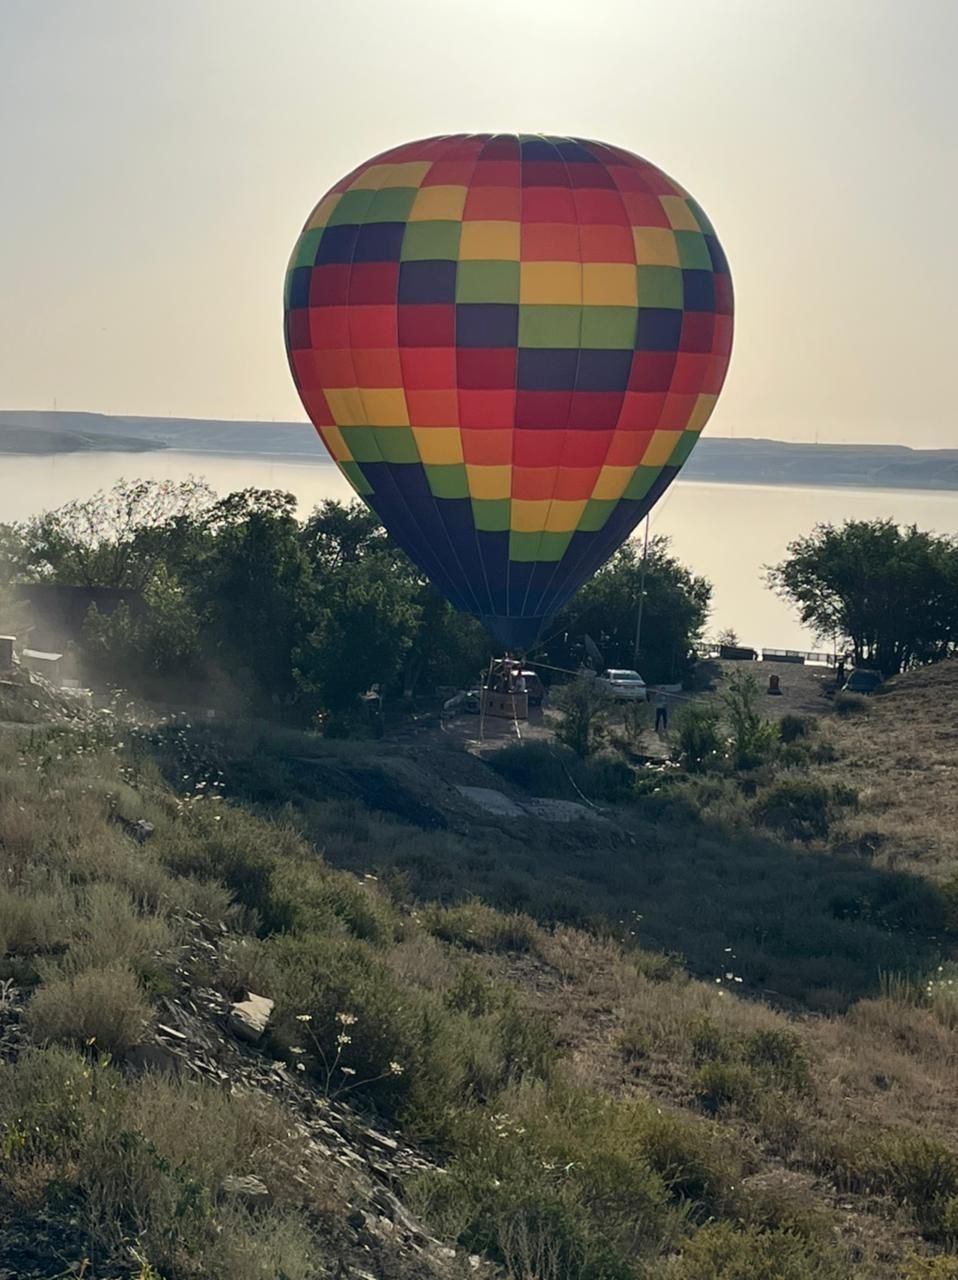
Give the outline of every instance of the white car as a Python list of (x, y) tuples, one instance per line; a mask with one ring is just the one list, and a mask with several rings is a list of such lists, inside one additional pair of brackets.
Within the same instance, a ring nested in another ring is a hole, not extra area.
[(648, 696), (646, 683), (638, 673), (632, 670), (622, 669), (609, 669), (601, 674), (598, 678), (598, 682), (609, 694), (615, 701), (646, 701)]

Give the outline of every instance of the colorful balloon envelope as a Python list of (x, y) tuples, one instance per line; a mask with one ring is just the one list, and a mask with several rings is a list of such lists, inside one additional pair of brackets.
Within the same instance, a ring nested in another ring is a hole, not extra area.
[(655, 166), (623, 149), (577, 138), (486, 134), (436, 137), (395, 148), (363, 164), (334, 186), (311, 213), (292, 254), (285, 290), (286, 344), (293, 376), (305, 409), (341, 470), (398, 543), (455, 606), (480, 618), (501, 646), (515, 651), (531, 647), (553, 615), (629, 535), (676, 476), (712, 412), (727, 370), (732, 344), (732, 285), (726, 258), (707, 216), (687, 192)]

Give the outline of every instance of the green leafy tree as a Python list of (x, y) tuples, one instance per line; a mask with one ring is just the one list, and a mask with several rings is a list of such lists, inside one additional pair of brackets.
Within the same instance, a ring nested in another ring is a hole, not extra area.
[(35, 577), (69, 585), (122, 588), (143, 591), (159, 565), (168, 559), (171, 539), (194, 529), (215, 498), (207, 483), (191, 477), (185, 481), (120, 481), (108, 492), (99, 492), (89, 499), (73, 501), (15, 527), (21, 543), (20, 562)]
[(332, 500), (327, 500), (315, 509), (303, 527), (302, 536), (303, 546), (312, 561), (326, 569), (338, 570), (345, 565), (358, 562), (369, 554), (391, 554), (398, 558), (402, 555), (388, 537), (377, 516), (363, 502), (356, 500), (348, 504)]
[(914, 526), (901, 527), (889, 520), (848, 521), (840, 527), (822, 523), (808, 536), (790, 543), (786, 560), (768, 570), (769, 583), (798, 609), (801, 620), (823, 638), (852, 649), (855, 665), (874, 667), (889, 676), (914, 665), (937, 661), (954, 652), (958, 636), (958, 546), (953, 539), (925, 532)]
[(188, 593), (178, 581), (161, 568), (145, 591), (145, 609), (133, 610), (123, 602), (110, 615), (103, 615), (93, 606), (85, 621), (82, 642), (82, 656), (88, 675), (107, 684), (124, 686), (146, 693), (160, 693), (160, 687), (153, 681), (174, 679), (179, 682), (191, 676), (198, 679), (201, 659), (201, 620)]
[(605, 740), (607, 729), (607, 715), (610, 704), (610, 698), (604, 687), (593, 677), (583, 675), (556, 691), (553, 702), (562, 715), (555, 732), (558, 740), (584, 758), (596, 752)]
[[(553, 625), (551, 638), (545, 647), (549, 662), (566, 667), (577, 663), (584, 634), (590, 636), (598, 646), (608, 667), (633, 668), (638, 605), (643, 582), (641, 550), (630, 541), (580, 590)], [(670, 553), (667, 539), (657, 538), (650, 542), (644, 581), (645, 601), (643, 609), (639, 670), (650, 684), (681, 679), (688, 669), (690, 653), (706, 622), (711, 595), (711, 583), (692, 574)]]
[(204, 655), (219, 677), (241, 691), (250, 707), (260, 713), (296, 702), (300, 689), (294, 668), (294, 655), (316, 625), (317, 597), (312, 567), (301, 543), (295, 500), (290, 494), (252, 489), (235, 493), (215, 504), (204, 517), (205, 540), (197, 564), (181, 568), (204, 612)]
[(299, 686), (316, 697), (323, 708), (339, 715), (353, 708), (359, 695), (376, 683), (383, 687), (395, 678), (414, 640), (421, 614), (409, 591), (408, 582), (395, 574), (391, 556), (368, 555), (360, 563), (347, 566), (323, 585), (314, 630), (296, 651), (297, 677)]

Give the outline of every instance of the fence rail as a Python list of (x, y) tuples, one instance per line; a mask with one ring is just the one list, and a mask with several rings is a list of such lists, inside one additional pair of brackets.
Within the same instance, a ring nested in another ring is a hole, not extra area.
[(835, 666), (837, 662), (837, 654), (820, 651), (810, 651), (765, 647), (758, 649), (749, 646), (729, 645), (716, 640), (706, 640), (703, 644), (703, 656), (718, 657), (727, 660), (754, 661), (760, 660), (766, 662), (830, 666)]

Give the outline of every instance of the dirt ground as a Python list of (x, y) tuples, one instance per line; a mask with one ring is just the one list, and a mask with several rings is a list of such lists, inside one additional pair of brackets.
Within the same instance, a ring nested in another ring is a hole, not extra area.
[(911, 870), (944, 881), (958, 875), (954, 833), (958, 830), (958, 661), (951, 660), (897, 677), (868, 699), (862, 712), (838, 721), (832, 726), (840, 761), (829, 769), (863, 796), (861, 811), (849, 824), (849, 833), (877, 864)]
[[(826, 667), (764, 661), (756, 662), (709, 660), (699, 664), (695, 675), (699, 693), (722, 693), (729, 679), (737, 672), (744, 671), (754, 676), (761, 692), (761, 711), (770, 718), (780, 718), (786, 714), (821, 714), (828, 706), (828, 696), (835, 691), (834, 671)], [(769, 693), (770, 680), (772, 676), (778, 676), (779, 694)]]
[[(762, 692), (761, 711), (771, 719), (778, 719), (787, 714), (814, 715), (824, 713), (829, 707), (828, 695), (834, 692), (834, 674), (829, 668), (785, 663), (722, 661), (700, 662), (696, 675), (697, 688), (693, 692), (667, 695), (670, 727), (674, 727), (677, 716), (689, 701), (721, 696), (733, 674), (745, 670), (754, 676)], [(528, 721), (516, 722), (486, 716), (481, 723), (479, 715), (463, 713), (450, 717), (426, 734), (432, 746), (437, 743), (482, 755), (518, 741), (553, 741), (556, 713), (548, 705), (530, 709)], [(668, 737), (659, 734), (650, 726), (642, 736), (641, 749), (650, 759), (664, 759), (669, 753)], [(623, 707), (617, 706), (610, 717), (613, 732), (622, 725)], [(779, 694), (769, 693), (769, 677), (778, 676)]]

